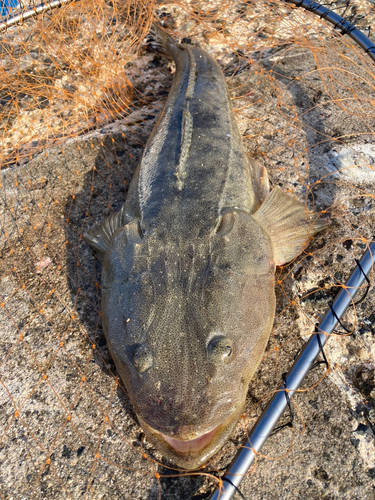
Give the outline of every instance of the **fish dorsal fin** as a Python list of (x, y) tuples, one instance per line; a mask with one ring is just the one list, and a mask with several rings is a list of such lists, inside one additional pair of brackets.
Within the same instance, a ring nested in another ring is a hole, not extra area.
[(136, 242), (142, 239), (141, 232), (138, 219), (133, 219), (127, 223), (127, 218), (125, 212), (125, 203), (120, 210), (92, 226), (84, 235), (86, 241), (96, 252), (100, 262), (103, 262), (105, 252), (112, 239), (115, 232), (122, 227), (126, 225), (127, 239)]
[(292, 260), (300, 254), (303, 249), (307, 247), (310, 240), (314, 234), (326, 228), (329, 223), (325, 220), (319, 219), (318, 214), (306, 212), (303, 204), (294, 198), (288, 195), (278, 187), (275, 187), (253, 216), (268, 234), (272, 241), (274, 249), (274, 259), (276, 265), (282, 265)]

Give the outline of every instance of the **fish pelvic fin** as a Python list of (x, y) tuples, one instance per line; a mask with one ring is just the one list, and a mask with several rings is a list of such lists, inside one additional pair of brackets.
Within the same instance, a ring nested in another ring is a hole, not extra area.
[(252, 212), (257, 211), (269, 194), (269, 183), (268, 174), (266, 168), (262, 166), (259, 162), (254, 159), (249, 159), (249, 165), (251, 178), (251, 182), (254, 195), (254, 198)]
[(93, 225), (88, 231), (83, 234), (85, 241), (93, 248), (97, 255), (100, 262), (102, 263), (104, 258), (105, 253), (115, 231), (126, 224), (125, 207), (125, 203), (120, 210), (121, 211), (116, 212), (99, 222)]
[(156, 52), (161, 54), (169, 58), (177, 59), (178, 54), (181, 49), (171, 36), (170, 36), (155, 22), (154, 22), (145, 40), (145, 44), (149, 47)]
[(257, 221), (269, 235), (273, 244), (274, 250), (274, 259), (276, 265), (282, 265), (291, 261), (299, 255), (308, 245), (314, 234), (325, 229), (330, 223), (325, 219), (319, 219), (319, 214), (306, 212), (303, 204), (294, 198), (288, 195), (278, 187), (275, 187), (267, 197), (264, 202), (253, 216)]

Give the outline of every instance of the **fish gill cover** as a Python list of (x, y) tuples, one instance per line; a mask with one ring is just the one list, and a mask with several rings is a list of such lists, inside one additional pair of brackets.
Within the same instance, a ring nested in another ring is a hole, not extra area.
[[(322, 19), (280, 1), (177, 1), (173, 2), (80, 0), (42, 14), (2, 32), (0, 46), (0, 256), (0, 499), (72, 498), (105, 499), (207, 498), (217, 483), (219, 475), (233, 457), (305, 341), (312, 332), (358, 259), (373, 239), (375, 222), (375, 68), (365, 52)], [(306, 210), (320, 212), (331, 220), (330, 229), (316, 236), (310, 245), (292, 264), (277, 269), (277, 314), (266, 354), (250, 385), (245, 414), (224, 449), (197, 472), (177, 471), (145, 440), (106, 346), (100, 318), (101, 266), (81, 235), (95, 222), (121, 208), (132, 174), (167, 95), (174, 69), (171, 63), (143, 47), (154, 16), (175, 39), (200, 45), (220, 63), (225, 75), (247, 154), (267, 167), (271, 182), (305, 202)], [(241, 487), (244, 496), (254, 498), (371, 498), (375, 484), (374, 295), (370, 292), (367, 299), (344, 315), (345, 335), (332, 335), (325, 350), (329, 362), (314, 369), (293, 401), (293, 424), (270, 438)], [(330, 7), (363, 29), (371, 39), (375, 16), (371, 3), (351, 0), (330, 3)]]

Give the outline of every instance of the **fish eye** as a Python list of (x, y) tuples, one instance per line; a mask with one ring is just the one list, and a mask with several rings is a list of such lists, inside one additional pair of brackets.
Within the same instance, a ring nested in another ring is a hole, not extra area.
[(151, 367), (153, 362), (152, 355), (148, 348), (144, 345), (139, 345), (134, 352), (132, 357), (132, 361), (133, 365), (140, 374), (144, 372)]
[(226, 364), (233, 360), (233, 345), (232, 341), (228, 338), (224, 336), (217, 336), (211, 339), (207, 347), (208, 356), (210, 360), (216, 364)]
[(223, 353), (228, 359), (232, 354), (233, 350), (231, 345), (229, 344), (227, 344), (224, 348), (224, 353)]

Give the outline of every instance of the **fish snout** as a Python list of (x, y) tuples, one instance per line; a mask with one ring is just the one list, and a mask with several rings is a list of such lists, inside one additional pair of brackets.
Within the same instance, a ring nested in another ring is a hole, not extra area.
[(165, 428), (163, 434), (172, 438), (185, 441), (193, 440), (202, 435), (207, 433), (206, 426), (200, 425), (185, 425), (176, 425), (170, 426)]
[(220, 425), (238, 411), (238, 408), (244, 404), (243, 398), (239, 398), (231, 392), (224, 392), (218, 399), (213, 397), (203, 398), (196, 400), (190, 400), (189, 398), (184, 402), (180, 400), (156, 399), (137, 406), (137, 416), (151, 428), (164, 436), (183, 441), (191, 441), (209, 433)]

